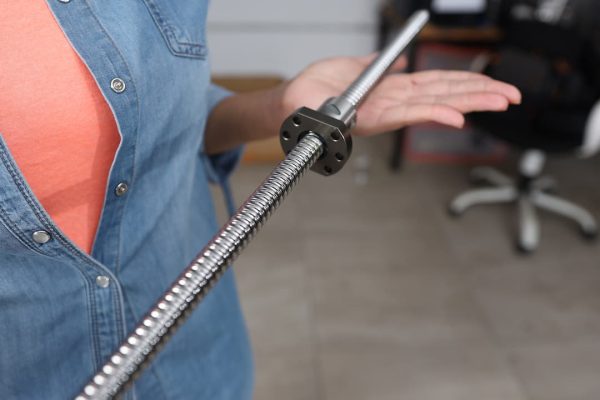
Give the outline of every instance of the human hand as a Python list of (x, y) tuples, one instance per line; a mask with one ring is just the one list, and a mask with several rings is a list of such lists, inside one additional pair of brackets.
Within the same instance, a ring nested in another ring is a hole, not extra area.
[[(431, 121), (461, 128), (465, 122), (463, 114), (475, 111), (505, 111), (510, 104), (519, 104), (522, 95), (514, 86), (494, 80), (481, 74), (461, 71), (429, 71), (413, 73), (400, 73), (406, 64), (403, 58), (390, 69), (392, 73), (385, 76), (358, 109), (357, 124), (352, 133), (365, 136), (395, 130), (411, 124)], [(360, 58), (336, 58), (320, 61), (309, 66), (295, 78), (276, 88), (228, 97), (214, 108), (208, 119), (205, 136), (205, 151), (209, 154), (217, 154), (243, 143), (268, 138), (278, 134), (281, 122), (298, 108), (304, 106), (316, 109), (329, 98), (339, 96), (373, 59), (372, 55)]]
[[(505, 111), (510, 104), (518, 104), (521, 100), (521, 95), (518, 89), (513, 86), (490, 78), (484, 75), (463, 71), (445, 71), (439, 70), (411, 73), (399, 73), (406, 65), (405, 59), (400, 59), (392, 68), (390, 72), (397, 72), (386, 75), (358, 109), (357, 124), (353, 134), (365, 136), (398, 129), (407, 125), (431, 121), (459, 128), (464, 125), (464, 114), (475, 111)], [(327, 99), (341, 94), (373, 59), (374, 55), (368, 57), (354, 58), (333, 58), (314, 63), (280, 89), (284, 115), (288, 115), (298, 108), (304, 106), (316, 109)]]

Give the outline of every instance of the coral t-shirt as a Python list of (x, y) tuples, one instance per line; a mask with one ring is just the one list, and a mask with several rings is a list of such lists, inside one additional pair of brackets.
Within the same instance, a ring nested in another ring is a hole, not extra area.
[(105, 197), (107, 179), (120, 139), (114, 116), (90, 72), (70, 44), (44, 0), (19, 0), (3, 2), (0, 8), (0, 132), (32, 191), (60, 229), (86, 253), (91, 251)]

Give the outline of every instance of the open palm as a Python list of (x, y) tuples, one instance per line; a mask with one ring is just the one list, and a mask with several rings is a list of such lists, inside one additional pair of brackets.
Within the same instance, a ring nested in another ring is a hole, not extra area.
[[(387, 75), (372, 92), (359, 108), (357, 118), (357, 125), (354, 133), (358, 135), (369, 135), (397, 129), (407, 125), (430, 121), (457, 127), (463, 127), (465, 113), (476, 111), (504, 111), (511, 104), (519, 104), (521, 97), (520, 93), (515, 87), (480, 74), (463, 71), (443, 71), (439, 70), (414, 73), (399, 73), (404, 67), (405, 61), (401, 60), (392, 67), (392, 73)], [(356, 58), (334, 58), (320, 61), (308, 67), (286, 85), (283, 96), (286, 109), (289, 113), (301, 106), (317, 108), (327, 99), (341, 94), (369, 63), (374, 56)]]

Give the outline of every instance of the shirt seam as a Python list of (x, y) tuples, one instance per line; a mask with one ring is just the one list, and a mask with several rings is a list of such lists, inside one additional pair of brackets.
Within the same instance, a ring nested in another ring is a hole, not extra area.
[[(15, 165), (11, 162), (7, 162), (5, 149), (1, 148), (0, 153), (4, 165), (20, 193), (27, 203), (29, 207), (41, 222), (45, 229), (50, 230), (57, 241), (70, 250), (71, 246), (68, 242), (64, 241), (60, 232), (56, 231), (53, 225), (42, 212), (40, 212), (39, 207), (33, 199), (31, 199), (31, 195), (26, 187), (22, 178), (15, 169)], [(88, 312), (88, 317), (91, 317), (91, 326), (90, 333), (93, 341), (92, 352), (94, 359), (94, 364), (97, 365), (99, 358), (99, 345), (98, 336), (94, 327), (97, 326), (97, 319), (94, 312)], [(92, 294), (93, 290), (89, 285), (88, 277), (86, 273), (78, 268), (73, 268), (80, 273), (83, 279), (90, 307), (88, 311), (96, 310), (96, 301)], [(73, 255), (78, 255), (76, 249), (72, 249), (75, 251), (68, 251)], [(88, 264), (92, 264), (87, 260), (83, 259)], [(52, 257), (49, 253), (44, 255)]]
[[(44, 228), (49, 230), (54, 238), (66, 249), (71, 256), (79, 259), (84, 262), (96, 272), (97, 268), (106, 269), (105, 267), (96, 264), (82, 255), (79, 251), (67, 241), (63, 239), (62, 235), (59, 231), (55, 229), (54, 225), (40, 208), (35, 200), (31, 196), (30, 192), (19, 173), (15, 170), (16, 166), (7, 159), (7, 155), (5, 147), (0, 145), (0, 157), (5, 167), (23, 198), (31, 210), (42, 224)], [(95, 327), (98, 326), (96, 315), (92, 310), (97, 310), (95, 297), (93, 295), (94, 289), (90, 286), (89, 277), (87, 273), (79, 268), (73, 268), (80, 273), (83, 279), (89, 303), (88, 316), (88, 320), (91, 324), (90, 333), (92, 340), (92, 354), (94, 358), (94, 365), (99, 365), (100, 356), (99, 352), (100, 347), (99, 338)], [(45, 256), (55, 257), (57, 256), (46, 253), (42, 253), (39, 249), (34, 248), (36, 252), (40, 253)], [(121, 319), (122, 311), (117, 313)], [(0, 204), (0, 208), (4, 210)]]
[[(0, 157), (2, 162), (14, 183), (16, 184), (17, 188), (32, 209), (31, 204), (30, 203), (24, 190), (23, 183), (14, 169), (15, 167), (10, 159), (8, 159), (8, 154), (3, 144), (0, 148)], [(6, 221), (15, 232), (21, 233), (21, 240), (25, 241), (25, 245), (30, 249), (40, 254), (47, 256), (51, 256), (52, 255), (32, 245), (27, 241), (25, 240), (26, 236), (25, 232), (19, 228), (17, 224), (9, 219), (4, 217), (8, 215), (8, 213), (5, 208), (0, 204), (0, 209), (3, 215), (3, 221), (6, 219)], [(39, 217), (34, 209), (34, 214)], [(46, 228), (45, 224), (42, 224), (44, 228)]]
[[(117, 327), (119, 338), (124, 338), (126, 330), (124, 303), (123, 298), (123, 292), (117, 278), (117, 272), (115, 268), (115, 274), (107, 267), (101, 264), (73, 246), (59, 235), (60, 242), (64, 245), (71, 255), (83, 261), (94, 268), (95, 273), (99, 268), (101, 273), (107, 275), (115, 280), (113, 291), (115, 295), (113, 299), (113, 306), (118, 305), (115, 309), (115, 321)], [(95, 14), (88, 0), (83, 1), (89, 13), (96, 23), (100, 28), (112, 47), (117, 53), (126, 70), (129, 79), (132, 84), (135, 107), (138, 111), (134, 132), (136, 138), (133, 161), (135, 161), (135, 149), (138, 135), (140, 118), (140, 104), (135, 82), (131, 70), (119, 48)], [(94, 74), (87, 61), (80, 53), (68, 35), (63, 29), (64, 35), (71, 44), (71, 46), (88, 69), (99, 87), (102, 94), (110, 108), (117, 125), (119, 125), (119, 120), (109, 98), (105, 95), (100, 82)], [(107, 180), (106, 194), (105, 197), (109, 195), (108, 188), (110, 184), (110, 178), (119, 149), (118, 148)], [(112, 58), (108, 56), (104, 58), (108, 60), (113, 70), (117, 71), (121, 69), (112, 61)], [(123, 138), (120, 125), (118, 126), (121, 137), (121, 141), (120, 146), (122, 146)], [(98, 342), (95, 351), (100, 351), (100, 347)], [(120, 247), (117, 250), (117, 257), (120, 257)], [(106, 207), (102, 208), (101, 219)], [(99, 356), (96, 365), (100, 365)], [(132, 176), (135, 168), (132, 166)], [(120, 242), (120, 228), (119, 230), (119, 244)], [(60, 19), (57, 19), (61, 28)], [(96, 240), (96, 234), (94, 240), (94, 245)]]
[[(153, 0), (143, 0), (144, 3), (157, 27), (166, 43), (167, 46), (173, 55), (188, 58), (205, 60), (207, 57), (207, 48), (205, 44), (201, 43), (195, 43), (181, 42), (174, 36), (173, 32), (175, 25), (162, 15), (160, 9)], [(192, 53), (187, 53), (179, 49), (175, 49), (171, 43), (171, 38), (179, 46), (187, 47), (192, 50)], [(195, 54), (193, 49), (198, 49), (198, 53)]]
[[(133, 144), (133, 149), (130, 186), (134, 185), (136, 174), (135, 162), (138, 145), (139, 133), (139, 126), (141, 115), (139, 98), (136, 87), (137, 86), (130, 68), (123, 54), (101, 22), (92, 10), (88, 0), (84, 0), (87, 6), (91, 15), (109, 41), (112, 46), (119, 55), (120, 60), (124, 65), (133, 87), (133, 93), (137, 114), (135, 129), (132, 133), (135, 138)], [(115, 265), (115, 276), (117, 276), (120, 268), (121, 250), (121, 238), (122, 224), (119, 223), (118, 236), (117, 241), (118, 245), (116, 250)], [(120, 217), (121, 221), (127, 205), (129, 196), (126, 196), (121, 207)], [(107, 96), (106, 100), (110, 107), (118, 126), (119, 120), (115, 111), (109, 98)], [(107, 179), (106, 198), (109, 194), (110, 177), (112, 174), (112, 169), (113, 165)], [(119, 70), (115, 64), (110, 62), (115, 70)], [(103, 207), (100, 218), (102, 219), (105, 207)], [(125, 138), (121, 132), (121, 141)], [(115, 156), (115, 161), (118, 154), (119, 148)], [(106, 58), (110, 60), (110, 56)], [(97, 240), (95, 236), (94, 242)], [(121, 131), (119, 126), (119, 132)]]

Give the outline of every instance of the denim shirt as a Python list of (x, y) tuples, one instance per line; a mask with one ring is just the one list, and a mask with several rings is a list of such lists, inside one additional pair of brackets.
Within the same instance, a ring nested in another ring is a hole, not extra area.
[[(122, 139), (110, 172), (103, 211), (91, 257), (80, 250), (57, 228), (25, 182), (4, 141), (0, 139), (0, 399), (72, 399), (175, 278), (215, 233), (217, 226), (208, 185), (211, 180), (223, 183), (238, 159), (239, 150), (209, 158), (203, 151), (203, 132), (208, 113), (228, 93), (210, 84), (208, 56), (205, 40), (205, 20), (208, 6), (206, 0), (48, 0), (49, 5), (71, 44), (88, 67), (114, 113)], [(247, 335), (240, 309), (232, 272), (228, 272), (156, 357), (125, 397), (131, 399), (250, 399), (252, 390), (252, 364)], [(47, 233), (51, 240), (41, 243), (39, 230)]]

